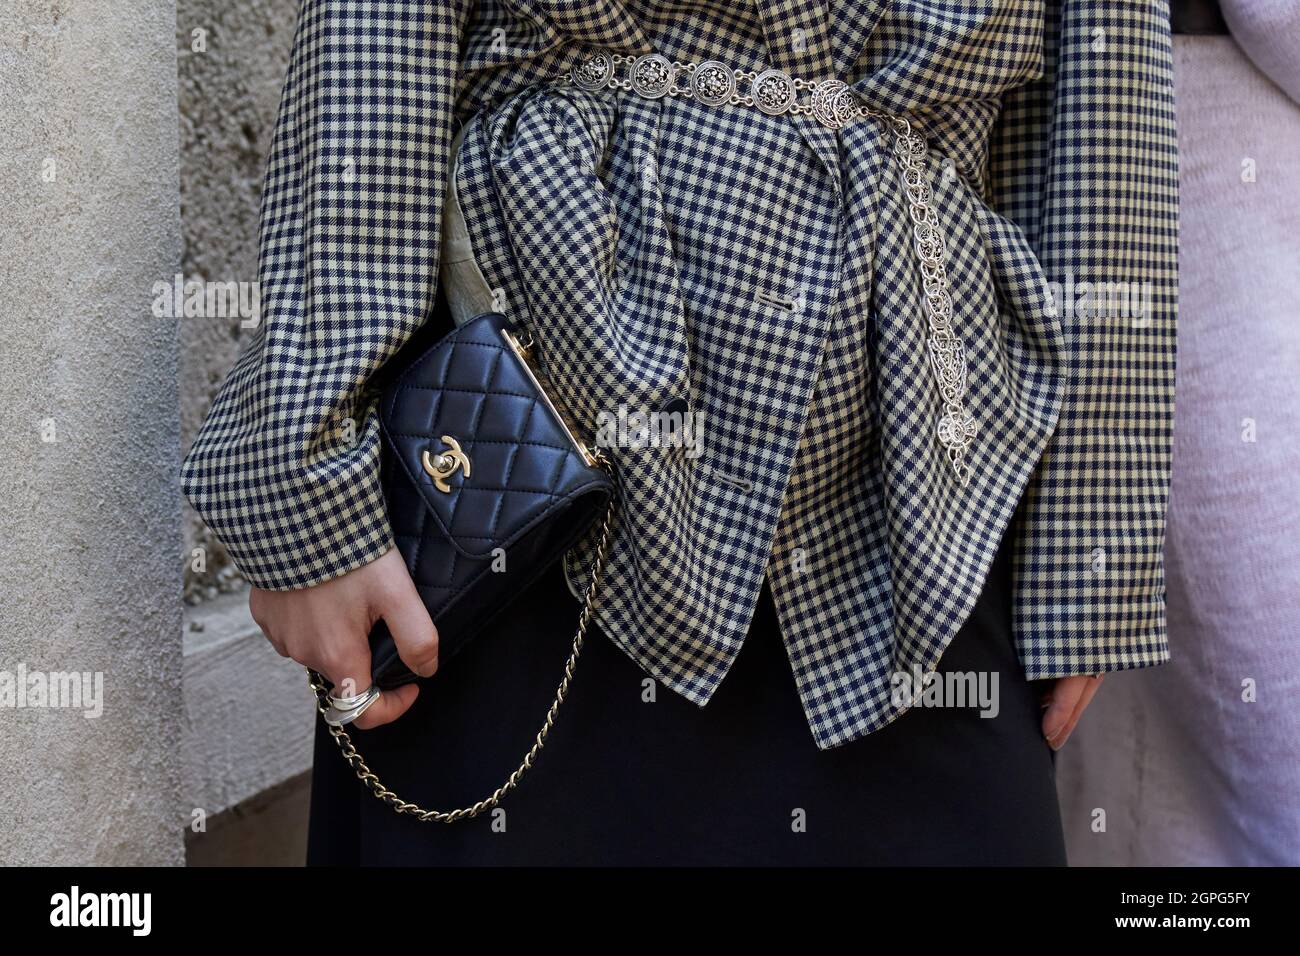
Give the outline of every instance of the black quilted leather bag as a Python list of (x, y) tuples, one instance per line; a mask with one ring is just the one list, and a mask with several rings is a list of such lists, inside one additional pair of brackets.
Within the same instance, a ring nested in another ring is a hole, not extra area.
[[(319, 706), (345, 758), (377, 797), (420, 820), (446, 822), (473, 817), (498, 803), (536, 759), (565, 695), (582, 647), (611, 535), (617, 498), (614, 477), (603, 455), (586, 447), (547, 392), (532, 362), (531, 349), (513, 333), (505, 316), (489, 312), (465, 323), (408, 361), (400, 357), (379, 402), (383, 439), (382, 483), (396, 544), (439, 632), (439, 662), (451, 658), (604, 516), (603, 531), (569, 660), (541, 731), (518, 769), (497, 792), (473, 806), (451, 811), (426, 810), (404, 801), (383, 786), (362, 759), (343, 727), (350, 714), (331, 705), (329, 691), (318, 674), (311, 675)], [(400, 659), (388, 629), (381, 621), (371, 634), (373, 683), (386, 690), (417, 678)]]

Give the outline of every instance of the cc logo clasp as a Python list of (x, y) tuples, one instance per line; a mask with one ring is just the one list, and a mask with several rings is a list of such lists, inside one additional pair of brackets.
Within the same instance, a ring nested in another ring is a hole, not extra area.
[(471, 473), (471, 463), (454, 437), (443, 435), (440, 439), (449, 449), (441, 452), (436, 458), (432, 457), (427, 449), (422, 454), (422, 464), (424, 469), (433, 479), (435, 487), (441, 492), (450, 493), (451, 488), (446, 482), (460, 469), (467, 478)]

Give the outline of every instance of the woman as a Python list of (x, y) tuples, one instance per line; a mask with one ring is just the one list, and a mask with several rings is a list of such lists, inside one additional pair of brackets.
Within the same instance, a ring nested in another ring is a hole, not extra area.
[[(603, 415), (689, 413), (703, 425), (697, 448), (617, 442), (605, 449), (619, 471), (623, 499), (589, 647), (540, 763), (496, 813), (445, 828), (424, 828), (369, 797), (319, 734), (310, 857), (316, 862), (485, 863), (1064, 862), (1050, 755), (1069, 735), (1104, 672), (1165, 661), (1160, 539), (1169, 466), (1176, 233), (1175, 169), (1167, 18), (1146, 7), (929, 2), (745, 3), (519, 2), (344, 4), (304, 2), (267, 180), (262, 229), (262, 328), (226, 384), (184, 467), (184, 489), (253, 583), (252, 611), (277, 649), (347, 687), (368, 685), (370, 624), (385, 620), (408, 667), (431, 681), (384, 693), (356, 724), (365, 758), (405, 800), (442, 807), (489, 793), (527, 746), (558, 675), (577, 612), (558, 568), (453, 660), (438, 661), (438, 636), (395, 550), (378, 483), (372, 376), (417, 328), (464, 305), (464, 281), (436, 293), (454, 133), (455, 195), (473, 268), (496, 307), (529, 328), (566, 409), (591, 430)], [(1046, 291), (1078, 281), (1136, 283), (1149, 292), (1143, 316), (1102, 313)], [(976, 706), (920, 691), (937, 668), (945, 687), (981, 687)], [(573, 590), (582, 592), (593, 541), (572, 552)], [(444, 276), (467, 274), (460, 254)]]

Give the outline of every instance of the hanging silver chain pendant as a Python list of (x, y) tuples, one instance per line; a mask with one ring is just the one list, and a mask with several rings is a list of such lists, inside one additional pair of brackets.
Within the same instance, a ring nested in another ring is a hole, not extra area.
[(964, 347), (953, 329), (953, 308), (946, 269), (947, 251), (943, 233), (931, 202), (932, 194), (925, 166), (927, 148), (923, 137), (915, 131), (904, 116), (881, 116), (890, 126), (895, 138), (894, 151), (902, 168), (902, 180), (908, 199), (915, 249), (919, 260), (928, 330), (927, 349), (940, 398), (944, 408), (936, 427), (936, 435), (960, 484), (964, 487), (969, 484), (970, 470), (966, 457), (978, 433), (978, 423), (966, 410), (968, 369)]

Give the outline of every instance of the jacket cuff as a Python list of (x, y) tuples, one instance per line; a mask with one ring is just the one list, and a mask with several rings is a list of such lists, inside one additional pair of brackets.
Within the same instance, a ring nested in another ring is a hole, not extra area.
[(1115, 639), (1094, 635), (1043, 633), (1017, 636), (1017, 649), (1027, 680), (1040, 680), (1074, 676), (1091, 676), (1103, 673), (1161, 665), (1171, 659), (1164, 616), (1160, 614), (1144, 633)]
[(226, 548), (239, 571), (254, 586), (269, 590), (303, 589), (340, 576), (375, 560), (395, 546), (379, 481), (379, 439), (377, 418), (373, 413), (366, 418), (363, 437), (354, 447), (331, 453), (284, 474), (251, 467), (247, 463), (268, 460), (271, 449), (259, 449), (260, 437), (224, 438), (200, 434), (181, 469), (182, 490), (209, 527)]

